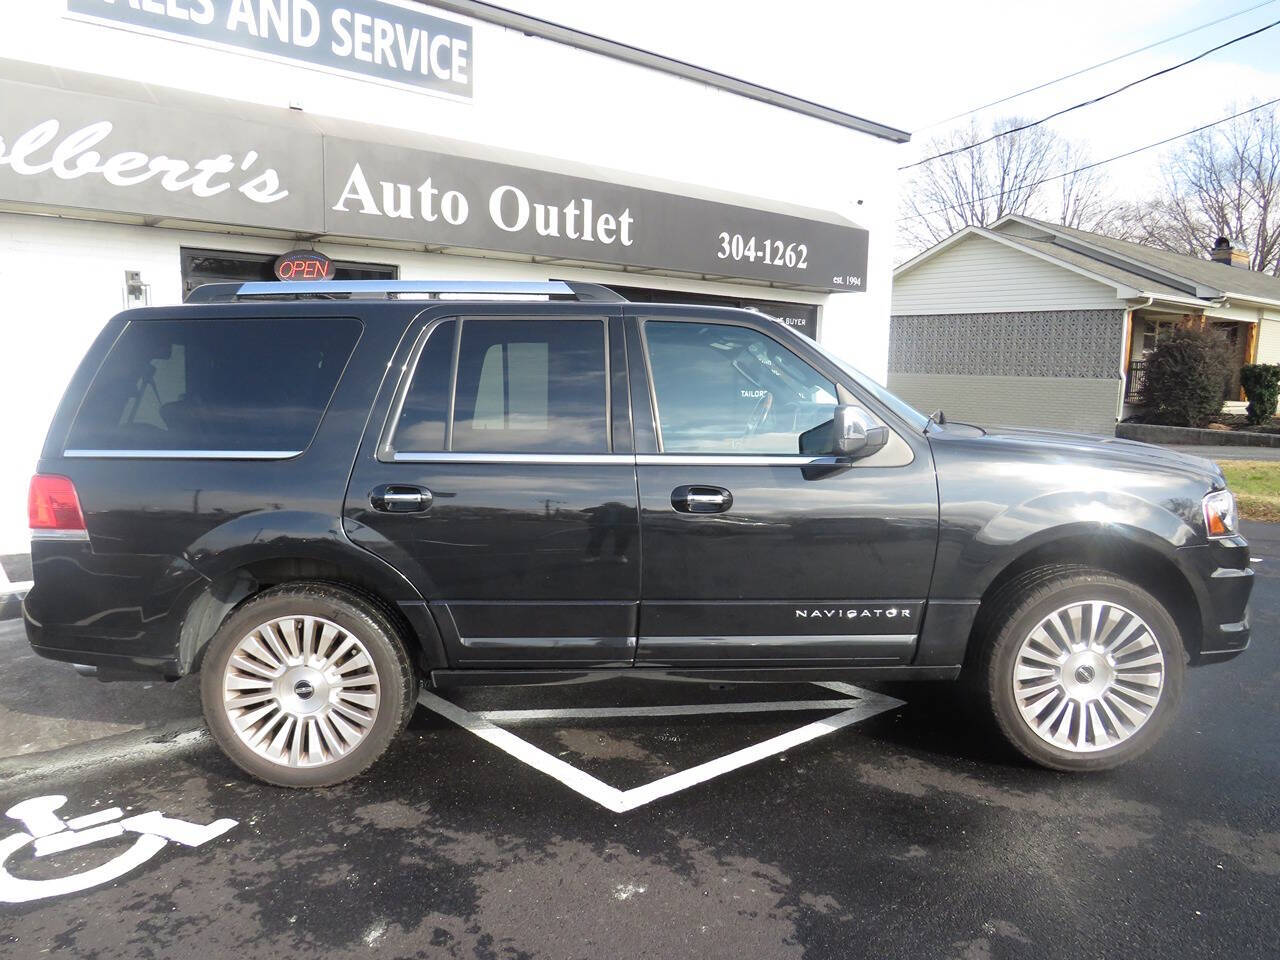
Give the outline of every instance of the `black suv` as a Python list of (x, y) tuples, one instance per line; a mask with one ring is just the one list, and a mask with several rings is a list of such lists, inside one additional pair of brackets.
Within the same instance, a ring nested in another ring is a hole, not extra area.
[(1057, 769), (1109, 768), (1147, 749), (1172, 720), (1188, 665), (1234, 657), (1248, 645), (1249, 553), (1221, 472), (1210, 462), (1115, 439), (974, 427), (923, 416), (805, 338), (750, 310), (628, 303), (604, 288), (570, 283), (488, 284), (360, 281), (206, 285), (180, 307), (130, 310), (110, 320), (74, 376), (52, 424), (30, 495), (34, 581), (23, 612), (35, 652), (104, 678), (201, 676), (208, 727), (235, 763), (264, 780), (290, 786), (334, 784), (367, 768), (409, 719), (420, 684), (519, 683), (640, 675), (734, 680), (974, 678), (1004, 733), (1028, 758)]

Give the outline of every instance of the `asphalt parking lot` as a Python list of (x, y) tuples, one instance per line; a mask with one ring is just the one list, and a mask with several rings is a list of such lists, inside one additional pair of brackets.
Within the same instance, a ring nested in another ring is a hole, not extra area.
[(914, 684), (862, 690), (811, 685), (710, 687), (667, 683), (453, 691), (434, 709), (422, 708), (387, 757), (361, 780), (326, 790), (296, 793), (247, 781), (198, 731), (194, 685), (101, 685), (29, 656), (16, 623), (0, 627), (0, 811), (29, 800), (27, 829), (45, 837), (16, 846), (17, 820), (0, 830), (0, 900), (0, 938), (0, 955), (95, 957), (765, 957), (1274, 957), (1280, 937), (1280, 732), (1278, 622), (1280, 611), (1280, 526), (1247, 528), (1259, 558), (1252, 649), (1240, 659), (1191, 673), (1180, 719), (1156, 750), (1122, 770), (1091, 776), (1060, 775), (1027, 766), (1009, 752), (953, 685)]

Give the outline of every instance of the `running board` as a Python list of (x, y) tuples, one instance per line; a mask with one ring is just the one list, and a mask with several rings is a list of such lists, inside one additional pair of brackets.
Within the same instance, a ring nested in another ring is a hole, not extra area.
[(588, 669), (529, 669), (523, 670), (451, 669), (430, 671), (431, 685), (438, 688), (491, 685), (526, 685), (583, 683), (617, 679), (708, 682), (761, 682), (768, 683), (842, 681), (874, 682), (881, 681), (954, 680), (960, 675), (961, 666), (779, 667), (753, 668), (727, 667), (665, 668), (627, 667), (598, 670)]

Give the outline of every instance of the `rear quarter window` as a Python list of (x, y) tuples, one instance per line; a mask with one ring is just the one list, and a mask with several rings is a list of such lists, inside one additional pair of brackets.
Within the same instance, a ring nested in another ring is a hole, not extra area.
[(356, 318), (300, 318), (132, 321), (114, 344), (85, 395), (70, 430), (66, 446), (67, 452), (152, 452), (294, 454), (308, 447), (363, 328)]

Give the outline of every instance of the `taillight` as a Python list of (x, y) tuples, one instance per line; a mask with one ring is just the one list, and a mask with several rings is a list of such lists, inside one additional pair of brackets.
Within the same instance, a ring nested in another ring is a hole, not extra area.
[(70, 478), (57, 475), (35, 475), (31, 481), (29, 491), (29, 526), (33, 530), (85, 531), (86, 527), (75, 488)]

